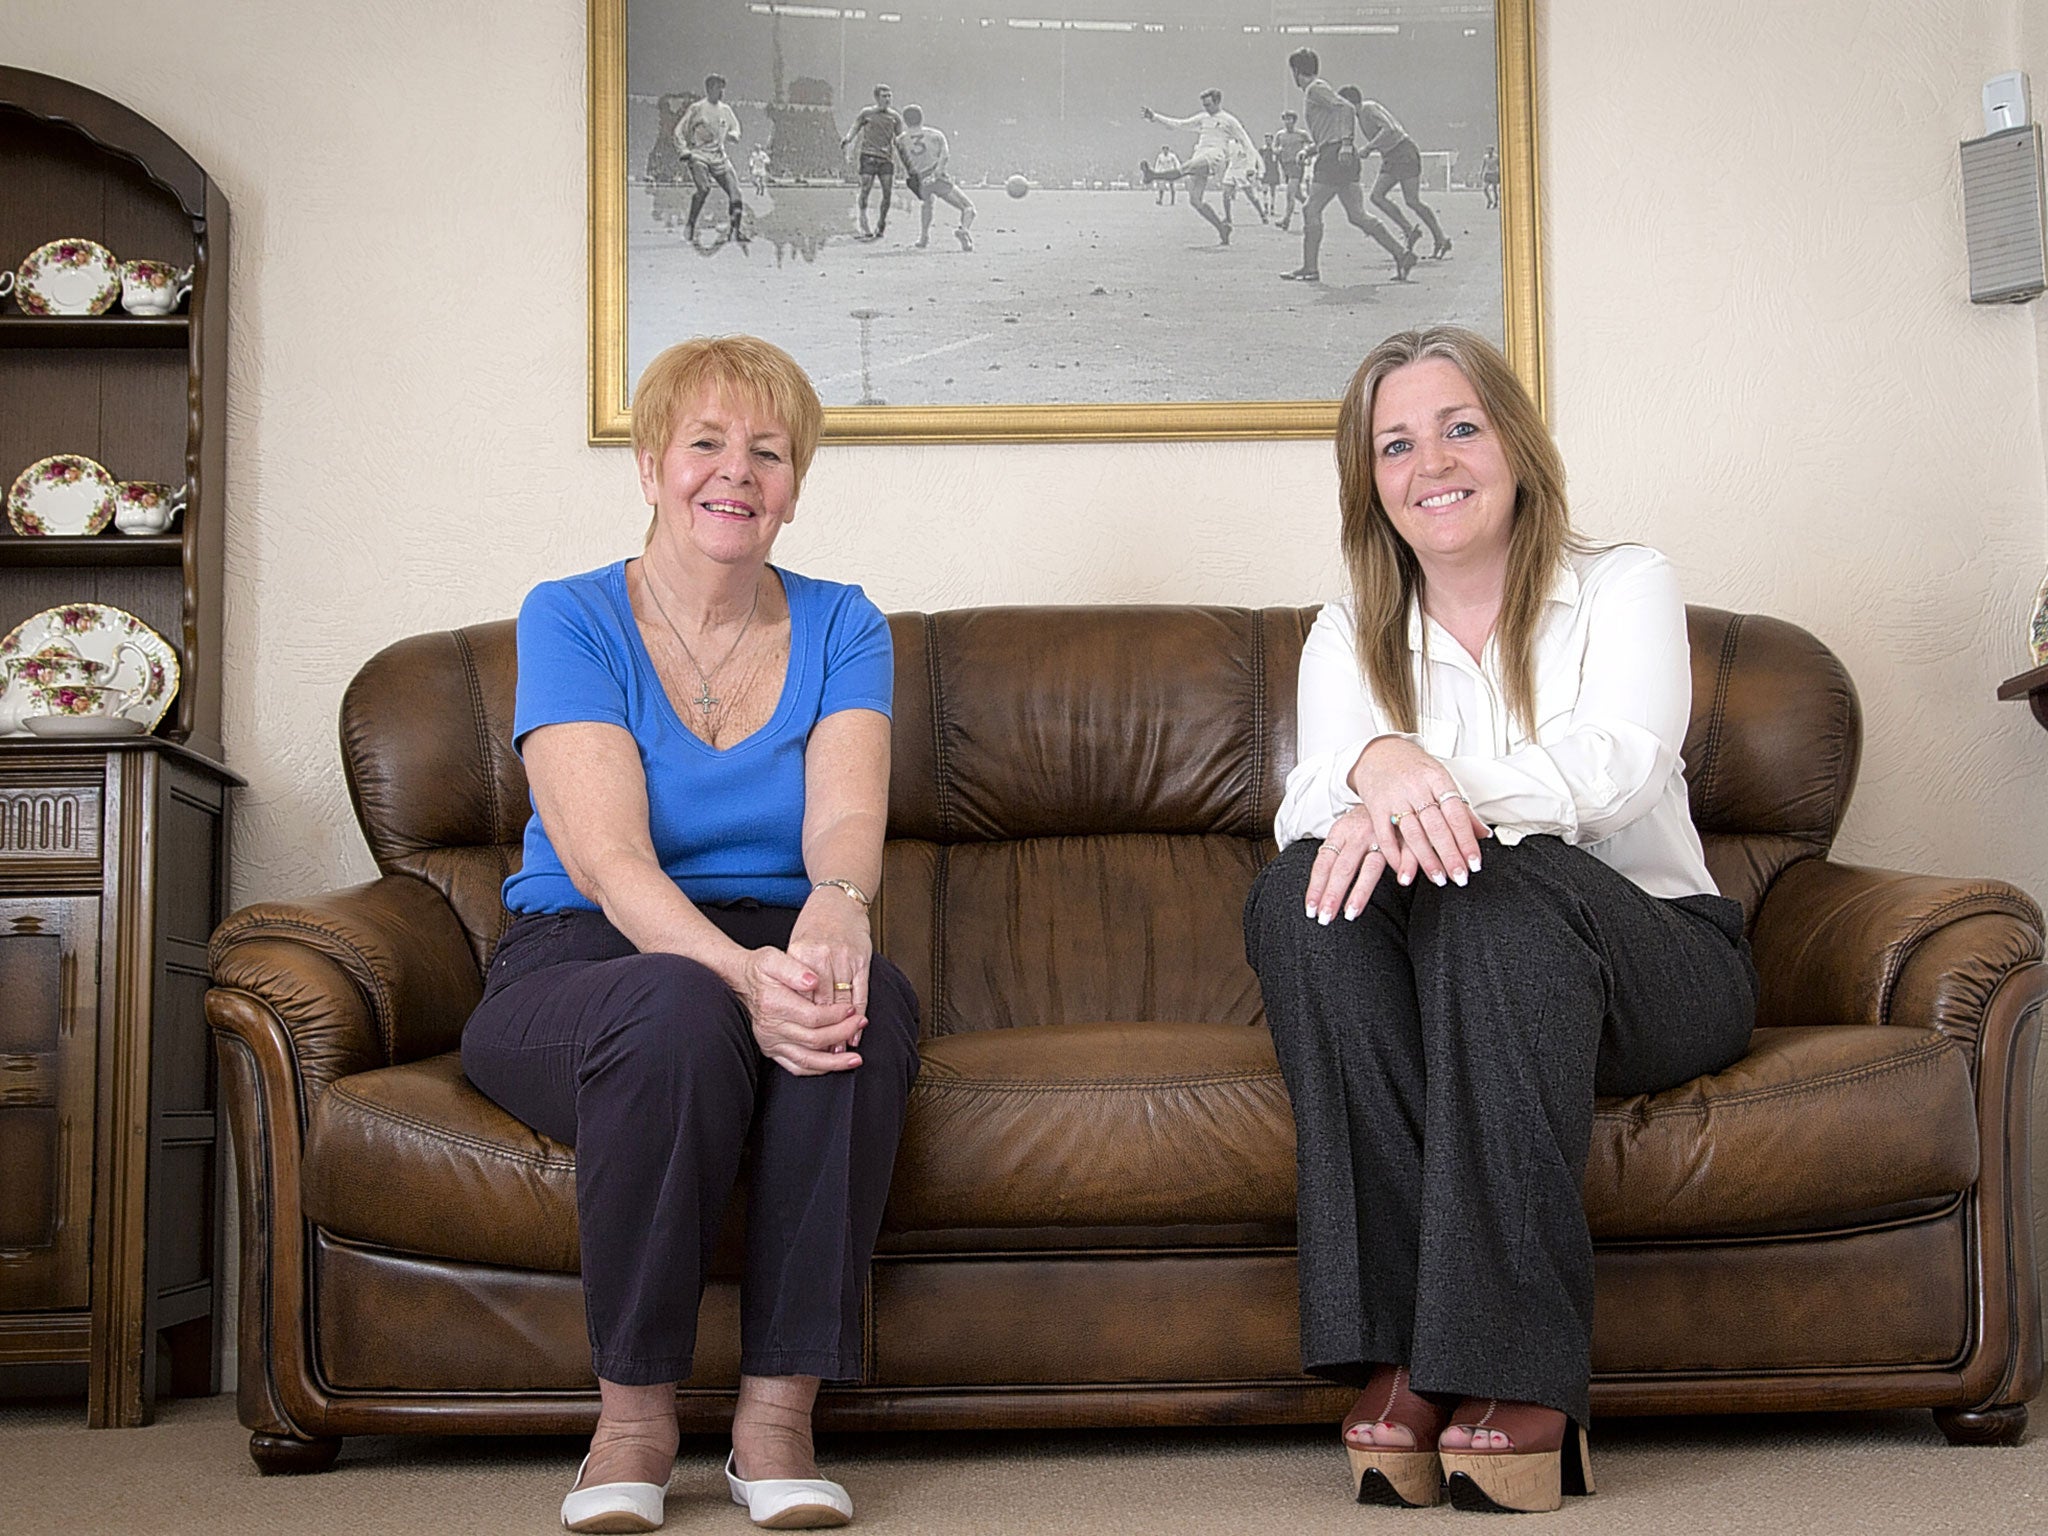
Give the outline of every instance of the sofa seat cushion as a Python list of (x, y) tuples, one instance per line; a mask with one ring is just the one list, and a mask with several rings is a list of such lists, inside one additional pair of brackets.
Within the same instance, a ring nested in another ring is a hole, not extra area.
[(1725, 1071), (1655, 1094), (1598, 1102), (1583, 1194), (1595, 1240), (1612, 1241), (1822, 1230), (1951, 1199), (1975, 1183), (1978, 1161), (1974, 1093), (1965, 1049), (1936, 1030), (1901, 1027), (1832, 1026), (1758, 1029), (1746, 1056)]
[(1294, 1133), (1286, 1089), (1266, 1029), (1215, 1023), (1127, 1022), (1024, 1026), (950, 1035), (925, 1041), (885, 1220), (884, 1247), (895, 1249), (1156, 1245), (1156, 1233), (1177, 1233), (1194, 1246), (1226, 1238), (1291, 1243), (1294, 1217)]
[[(1065, 1248), (1283, 1246), (1293, 1241), (1294, 1137), (1287, 1097), (1267, 1031), (1235, 1024), (1123, 1023), (1018, 1027), (925, 1041), (880, 1246), (887, 1252), (1045, 1251)], [(1617, 1242), (1832, 1229), (1947, 1201), (1973, 1184), (1978, 1161), (1972, 1087), (1964, 1049), (1932, 1029), (1845, 1026), (1759, 1029), (1749, 1055), (1726, 1071), (1658, 1094), (1599, 1102), (1584, 1186), (1595, 1240)], [(530, 1129), (474, 1090), (450, 1054), (340, 1078), (314, 1106), (302, 1175), (304, 1215), (335, 1236), (406, 1253), (548, 1271), (578, 1270), (573, 1151)]]
[(531, 1129), (476, 1090), (462, 1073), (459, 1052), (450, 1053), (339, 1078), (315, 1104), (308, 1132), (302, 1180), (303, 1214), (326, 1231), (361, 1242), (429, 1256), (547, 1271), (577, 1272), (580, 1266), (573, 1150)]

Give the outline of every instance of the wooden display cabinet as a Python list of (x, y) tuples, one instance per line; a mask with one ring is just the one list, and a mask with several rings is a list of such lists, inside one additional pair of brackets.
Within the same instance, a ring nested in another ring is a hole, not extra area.
[(0, 263), (11, 267), (42, 243), (67, 235), (94, 239), (123, 259), (149, 257), (195, 268), (188, 311), (164, 317), (33, 317), (0, 302), (0, 493), (30, 464), (53, 453), (86, 453), (117, 477), (184, 484), (189, 502), (172, 530), (159, 536), (25, 537), (0, 521), (0, 636), (50, 606), (92, 601), (132, 612), (178, 650), (181, 687), (149, 737), (57, 741), (28, 736), (0, 737), (0, 1366), (85, 1366), (90, 1423), (105, 1426), (146, 1423), (157, 1391), (218, 1392), (223, 1315), (220, 1209), (225, 1164), (204, 1006), (207, 937), (226, 910), (231, 773), (220, 764), (221, 588), (225, 483), (228, 208), (224, 194), (170, 138), (122, 105), (67, 81), (0, 66)]

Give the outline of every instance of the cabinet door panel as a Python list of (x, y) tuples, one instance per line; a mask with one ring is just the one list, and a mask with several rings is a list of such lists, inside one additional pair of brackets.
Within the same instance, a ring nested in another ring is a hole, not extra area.
[(90, 1250), (99, 914), (97, 898), (0, 898), (0, 1312), (83, 1308), (90, 1303)]

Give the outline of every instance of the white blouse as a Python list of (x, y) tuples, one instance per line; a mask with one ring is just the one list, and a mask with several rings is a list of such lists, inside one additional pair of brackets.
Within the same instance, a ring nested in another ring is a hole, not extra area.
[(1357, 661), (1351, 603), (1326, 604), (1306, 640), (1300, 663), (1298, 757), (1273, 829), (1279, 846), (1326, 834), (1337, 818), (1360, 801), (1347, 778), (1364, 746), (1380, 735), (1404, 734), (1442, 761), (1473, 809), (1504, 845), (1534, 834), (1553, 834), (1595, 856), (1657, 898), (1717, 893), (1690, 816), (1681, 750), (1690, 715), (1691, 676), (1686, 614), (1674, 571), (1662, 554), (1641, 545), (1623, 545), (1561, 562), (1535, 636), (1536, 729), (1532, 739), (1513, 722), (1507, 705), (1496, 641), (1489, 641), (1479, 664), (1437, 623), (1411, 610), (1409, 638), (1417, 675), (1418, 732), (1398, 733), (1367, 691)]

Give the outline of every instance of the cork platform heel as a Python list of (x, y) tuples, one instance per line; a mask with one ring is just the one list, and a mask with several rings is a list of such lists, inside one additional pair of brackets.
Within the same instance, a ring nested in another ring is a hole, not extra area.
[(1586, 1428), (1537, 1405), (1467, 1398), (1449, 1420), (1452, 1427), (1474, 1430), (1491, 1429), (1507, 1435), (1513, 1449), (1496, 1451), (1439, 1449), (1451, 1503), (1459, 1510), (1497, 1512), (1550, 1512), (1561, 1507), (1563, 1495), (1591, 1495), (1594, 1490)]
[[(1379, 1366), (1341, 1426), (1358, 1503), (1377, 1506), (1412, 1508), (1434, 1506), (1443, 1499), (1442, 1471), (1436, 1443), (1451, 1413), (1411, 1390), (1407, 1367)], [(1408, 1430), (1413, 1437), (1412, 1448), (1353, 1444), (1349, 1434), (1356, 1426), (1383, 1422)]]

